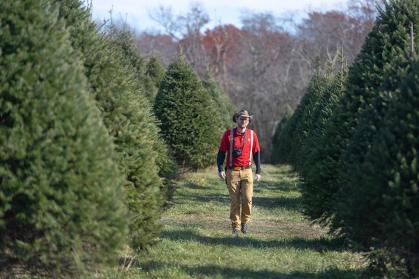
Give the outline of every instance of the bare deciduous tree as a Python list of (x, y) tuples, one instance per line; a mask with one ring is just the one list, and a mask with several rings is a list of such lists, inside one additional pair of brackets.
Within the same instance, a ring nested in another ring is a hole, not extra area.
[[(367, 34), (374, 24), (375, 14), (374, 0), (356, 0), (349, 2), (348, 11), (310, 12), (304, 20), (297, 24), (293, 19), (292, 14), (278, 18), (269, 13), (244, 14), (241, 28), (230, 25), (221, 25), (203, 32), (204, 27), (209, 21), (208, 15), (199, 4), (192, 5), (189, 12), (183, 16), (174, 16), (170, 9), (162, 7), (154, 13), (153, 17), (164, 29), (166, 34), (141, 34), (138, 41), (143, 54), (157, 56), (167, 65), (173, 58), (181, 53), (201, 78), (208, 71), (213, 75), (237, 106), (249, 109), (256, 116), (253, 128), (257, 130), (263, 147), (263, 160), (269, 162), (272, 138), (276, 125), (289, 107), (295, 108), (304, 94), (314, 68), (324, 66), (337, 57), (337, 53), (342, 51), (349, 62), (353, 61), (360, 49)], [(287, 31), (283, 26), (293, 26), (293, 32)]]

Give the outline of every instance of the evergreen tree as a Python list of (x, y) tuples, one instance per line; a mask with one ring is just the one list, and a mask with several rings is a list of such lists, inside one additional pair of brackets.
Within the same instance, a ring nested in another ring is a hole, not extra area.
[(0, 257), (25, 266), (27, 270), (41, 267), (51, 278), (80, 276), (84, 269), (96, 269), (100, 263), (107, 263), (116, 259), (117, 252), (126, 236), (125, 208), (121, 202), (123, 177), (114, 162), (115, 157), (112, 142), (103, 124), (99, 113), (89, 92), (82, 66), (68, 39), (69, 35), (62, 21), (57, 18), (57, 8), (43, 0), (31, 1), (0, 1), (0, 8), (0, 158)]
[[(273, 149), (274, 163), (284, 163), (289, 164), (291, 163), (290, 156), (290, 151), (292, 147), (292, 137), (298, 122), (301, 117), (302, 113), (302, 106), (298, 105), (295, 111), (291, 116), (286, 122), (286, 124), (276, 136), (275, 134), (275, 141), (273, 144)], [(301, 102), (302, 104), (305, 100), (305, 94)]]
[[(236, 110), (234, 106), (228, 96), (220, 87), (216, 81), (211, 75), (210, 73), (207, 73), (205, 78), (202, 82), (203, 88), (207, 91), (213, 102), (213, 105), (216, 109), (218, 113), (218, 118), (220, 122), (221, 120), (220, 126), (227, 129), (231, 126), (232, 122), (232, 117)], [(214, 121), (217, 121), (215, 118)]]
[[(368, 94), (368, 90), (363, 96), (352, 94), (351, 102), (360, 103), (356, 116), (358, 120), (348, 141), (347, 147), (340, 159), (340, 165), (338, 172), (340, 183), (340, 189), (337, 196), (336, 207), (336, 227), (345, 232), (347, 236), (368, 248), (370, 245), (371, 235), (375, 235), (376, 225), (366, 226), (370, 219), (379, 218), (379, 215), (372, 216), (369, 207), (364, 206), (370, 203), (364, 199), (370, 195), (375, 195), (370, 188), (360, 190), (356, 189), (362, 184), (365, 169), (361, 168), (365, 162), (365, 156), (371, 147), (371, 140), (384, 122), (384, 117), (395, 92), (410, 66), (410, 24), (414, 22), (414, 26), (419, 26), (419, 2), (411, 0), (407, 1), (389, 1), (382, 12), (378, 23), (380, 34), (383, 38), (383, 45), (378, 46), (381, 51), (384, 62), (380, 82), (374, 90), (374, 94)], [(362, 104), (362, 100), (368, 103)]]
[(327, 153), (328, 147), (328, 142), (330, 138), (330, 125), (345, 91), (347, 78), (347, 68), (344, 62), (340, 70), (337, 74), (331, 72), (327, 74), (324, 85), (324, 93), (321, 97), (316, 113), (313, 114), (313, 125), (309, 134), (306, 139), (302, 152), (304, 155), (304, 161), (301, 170), (301, 174), (304, 180), (301, 190), (303, 202), (304, 212), (310, 219), (318, 221), (322, 223), (327, 220), (322, 219), (324, 206), (330, 206), (323, 201), (329, 200), (328, 192), (324, 188), (325, 179), (330, 174), (324, 165), (329, 163), (329, 159), (322, 156)]
[(272, 142), (272, 155), (271, 160), (273, 164), (276, 164), (281, 162), (281, 156), (279, 147), (281, 144), (281, 135), (284, 131), (284, 130), (293, 114), (293, 111), (291, 107), (287, 104), (285, 108), (285, 112), (284, 115), (280, 121), (276, 126), (275, 131)]
[[(337, 198), (340, 194), (343, 199), (347, 199), (347, 191), (345, 187), (347, 178), (344, 174), (346, 163), (343, 155), (348, 148), (354, 131), (360, 122), (360, 117), (367, 108), (372, 106), (373, 99), (384, 80), (395, 73), (393, 67), (397, 65), (406, 65), (406, 59), (399, 60), (402, 53), (406, 53), (406, 33), (399, 28), (407, 24), (398, 24), (398, 19), (404, 21), (408, 18), (413, 19), (412, 14), (418, 11), (413, 0), (405, 1), (394, 0), (386, 3), (385, 9), (380, 11), (376, 24), (368, 36), (360, 53), (350, 68), (348, 75), (348, 87), (337, 109), (335, 115), (328, 126), (322, 154), (318, 158), (317, 172), (321, 175), (322, 195), (317, 199), (318, 213), (324, 221), (331, 222), (333, 230), (349, 236), (351, 229), (342, 223), (342, 218), (336, 216)], [(410, 4), (409, 11), (402, 7)], [(407, 18), (404, 14), (410, 14)]]
[(119, 46), (122, 51), (125, 65), (129, 65), (134, 73), (142, 94), (144, 94), (152, 105), (158, 90), (160, 80), (162, 79), (165, 71), (163, 67), (156, 58), (152, 58), (148, 61), (140, 56), (139, 50), (135, 43), (133, 35), (130, 31), (116, 26), (111, 23), (107, 28), (106, 34), (110, 38), (114, 44)]
[(160, 84), (160, 83), (164, 76), (166, 70), (156, 57), (151, 57), (148, 61), (146, 65), (146, 70), (145, 72), (146, 78), (145, 82), (146, 92), (149, 92), (148, 96), (151, 103), (154, 103)]
[(311, 79), (308, 89), (306, 101), (304, 105), (302, 116), (296, 127), (296, 131), (292, 138), (293, 142), (293, 146), (291, 150), (291, 156), (294, 167), (300, 172), (302, 171), (302, 167), (307, 156), (304, 152), (314, 147), (306, 148), (306, 142), (313, 132), (316, 125), (316, 117), (321, 106), (321, 101), (327, 93), (327, 87), (330, 82), (330, 75), (322, 73), (318, 70)]
[[(341, 157), (339, 172), (341, 187), (336, 199), (336, 212), (334, 226), (345, 233), (349, 238), (367, 249), (378, 249), (373, 253), (376, 267), (386, 270), (392, 263), (396, 268), (406, 264), (410, 272), (418, 274), (419, 266), (417, 249), (408, 247), (410, 245), (416, 245), (417, 239), (414, 235), (417, 231), (414, 225), (415, 218), (409, 213), (413, 210), (408, 205), (417, 198), (410, 187), (418, 182), (414, 180), (415, 165), (411, 163), (415, 156), (408, 153), (413, 151), (416, 143), (405, 136), (410, 135), (414, 136), (415, 117), (411, 107), (409, 101), (415, 102), (415, 98), (406, 93), (416, 87), (414, 74), (411, 74), (402, 90), (397, 90), (402, 80), (406, 79), (406, 72), (413, 72), (410, 67), (411, 51), (411, 44), (410, 25), (419, 26), (419, 2), (412, 1), (392, 1), (386, 4), (386, 9), (382, 12), (381, 21), (389, 33), (384, 35), (386, 40), (382, 47), (382, 57), (389, 57), (383, 67), (382, 81), (376, 89), (375, 94), (370, 97), (367, 106), (362, 106), (358, 113), (359, 121), (352, 134), (346, 150)], [(391, 251), (388, 253), (377, 252), (381, 246)], [(410, 127), (406, 128), (404, 123), (410, 123)], [(419, 40), (417, 37), (414, 44), (418, 44)], [(401, 110), (396, 112), (394, 106)], [(400, 182), (403, 178), (408, 180)], [(403, 239), (397, 239), (403, 235)], [(371, 171), (377, 172), (372, 175)]]
[(356, 212), (369, 210), (369, 218), (363, 224), (372, 234), (368, 236), (372, 248), (377, 249), (383, 248), (389, 251), (386, 258), (380, 259), (380, 253), (369, 254), (373, 263), (382, 268), (384, 272), (388, 273), (392, 271), (389, 266), (397, 272), (394, 276), (401, 277), (403, 273), (406, 277), (415, 278), (419, 277), (419, 206), (419, 168), (417, 163), (419, 159), (419, 61), (416, 59), (407, 76), (403, 77), (400, 88), (393, 93), (386, 112), (381, 119), (382, 123), (371, 140), (371, 148), (366, 155), (362, 165), (363, 177), (356, 173), (354, 181), (361, 184), (352, 187), (351, 194), (351, 200), (348, 205), (353, 205)]
[[(164, 68), (158, 68), (162, 67), (155, 58), (150, 60), (155, 62), (149, 62), (144, 66), (145, 63), (143, 58), (139, 54), (139, 50), (135, 45), (133, 35), (128, 30), (121, 30), (116, 27), (111, 25), (106, 33), (107, 37), (116, 48), (120, 50), (122, 57), (121, 61), (130, 72), (135, 73), (135, 78), (134, 80), (136, 88), (135, 92), (141, 94), (144, 92), (153, 92), (144, 94), (148, 99), (152, 95), (152, 103), (154, 103), (155, 96), (158, 89), (154, 86), (160, 82), (156, 80), (163, 77), (154, 77), (148, 76), (153, 74), (158, 75), (164, 75)], [(175, 176), (177, 171), (176, 165), (169, 152), (167, 145), (161, 137), (157, 136), (154, 142), (153, 150), (157, 151), (156, 162), (159, 168), (159, 175), (165, 180), (163, 192), (168, 193), (166, 192), (171, 190), (166, 187), (172, 188), (172, 180)], [(163, 73), (158, 73), (159, 69), (163, 71)]]
[(162, 203), (162, 182), (158, 174), (160, 170), (157, 164), (158, 152), (153, 148), (159, 140), (158, 130), (155, 119), (152, 114), (151, 105), (145, 97), (138, 80), (137, 72), (127, 62), (126, 49), (113, 43), (111, 38), (105, 34), (100, 34), (90, 18), (90, 11), (78, 0), (59, 1), (61, 5), (60, 14), (66, 21), (70, 31), (72, 43), (75, 49), (80, 52), (83, 60), (91, 91), (96, 100), (109, 133), (113, 138), (119, 157), (119, 167), (126, 177), (125, 189), (126, 193), (126, 203), (130, 209), (126, 220), (130, 220), (130, 239), (131, 247), (138, 249), (143, 248), (152, 242), (158, 235), (160, 231), (158, 220), (160, 216)]
[[(296, 141), (296, 138), (300, 131), (301, 123), (303, 120), (305, 110), (307, 105), (310, 101), (310, 94), (308, 93), (303, 96), (303, 97), (296, 109), (279, 135), (276, 141), (275, 148), (275, 156), (278, 160), (277, 163), (285, 163), (295, 165), (296, 161), (296, 155), (297, 149), (301, 147), (300, 141)], [(307, 91), (310, 92), (310, 87)]]
[(279, 158), (281, 163), (289, 163), (298, 168), (303, 160), (300, 156), (301, 156), (300, 150), (302, 149), (305, 140), (311, 125), (312, 127), (311, 118), (313, 113), (313, 109), (316, 107), (320, 97), (323, 93), (324, 89), (325, 78), (318, 70), (312, 78), (307, 91), (287, 125), (283, 130), (277, 141), (279, 145), (275, 148), (279, 154), (275, 155)]
[(206, 90), (204, 90), (200, 81), (183, 59), (179, 59), (170, 65), (161, 83), (156, 99), (154, 108), (156, 115), (161, 120), (161, 133), (172, 151), (177, 162), (183, 167), (190, 167), (194, 169), (208, 166), (213, 162), (217, 149), (222, 128), (218, 119), (216, 119), (217, 112), (212, 103), (211, 98)]

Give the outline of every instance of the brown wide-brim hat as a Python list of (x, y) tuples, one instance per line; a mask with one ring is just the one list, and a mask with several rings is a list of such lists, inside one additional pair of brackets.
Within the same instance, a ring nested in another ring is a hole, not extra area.
[(234, 114), (233, 117), (233, 122), (236, 122), (238, 117), (242, 117), (249, 118), (249, 122), (251, 122), (253, 119), (253, 115), (250, 115), (248, 111), (246, 110), (240, 110), (240, 111)]

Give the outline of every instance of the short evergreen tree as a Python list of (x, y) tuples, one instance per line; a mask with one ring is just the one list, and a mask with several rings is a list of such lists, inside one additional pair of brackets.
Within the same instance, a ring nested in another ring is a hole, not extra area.
[(156, 115), (161, 120), (161, 133), (172, 151), (177, 162), (181, 166), (195, 169), (208, 166), (213, 163), (222, 130), (220, 126), (220, 121), (216, 118), (217, 114), (210, 97), (192, 70), (183, 59), (179, 59), (170, 65), (162, 81), (161, 81), (154, 108)]
[[(395, 0), (386, 2), (385, 9), (380, 11), (376, 24), (368, 36), (360, 53), (350, 68), (348, 75), (348, 84), (346, 92), (342, 98), (334, 116), (327, 128), (322, 154), (318, 154), (317, 172), (322, 177), (318, 181), (322, 186), (322, 194), (318, 199), (317, 216), (322, 216), (323, 220), (332, 224), (332, 230), (349, 236), (353, 231), (342, 223), (342, 218), (336, 216), (337, 198), (340, 194), (343, 199), (347, 199), (346, 193), (349, 189), (343, 189), (347, 179), (344, 174), (345, 162), (344, 155), (348, 148), (354, 131), (360, 122), (360, 117), (365, 110), (371, 107), (372, 100), (385, 79), (395, 73), (393, 66), (407, 64), (405, 59), (399, 61), (401, 54), (406, 52), (406, 34), (401, 35), (401, 27), (407, 24), (398, 24), (398, 19), (404, 21), (412, 16), (403, 16), (408, 11), (403, 6), (410, 5), (410, 14), (417, 10), (413, 5), (414, 0), (404, 1)], [(353, 210), (348, 208), (348, 215)]]
[(88, 89), (87, 82), (78, 56), (71, 47), (68, 33), (62, 21), (57, 18), (57, 10), (45, 0), (27, 1), (0, 1), (0, 8), (0, 202), (0, 256), (4, 265), (5, 258), (24, 265), (26, 269), (40, 268), (52, 278), (80, 276), (84, 270), (97, 268), (99, 263), (107, 263), (117, 258), (117, 253), (126, 236), (125, 208), (120, 198), (123, 194), (123, 178), (114, 162), (115, 156), (112, 143)]
[(304, 212), (311, 220), (315, 220), (321, 223), (326, 223), (323, 214), (324, 206), (328, 207), (331, 204), (325, 204), (325, 200), (329, 200), (327, 189), (324, 184), (329, 174), (328, 170), (324, 168), (330, 158), (324, 158), (323, 155), (327, 154), (328, 142), (330, 138), (330, 129), (331, 121), (336, 113), (336, 110), (345, 91), (347, 78), (347, 68), (344, 62), (340, 70), (337, 74), (329, 73), (325, 80), (324, 89), (324, 93), (321, 97), (316, 113), (313, 114), (313, 125), (305, 141), (302, 151), (304, 155), (304, 161), (302, 165), (301, 172), (304, 181), (301, 188)]
[(295, 164), (295, 154), (298, 144), (294, 142), (294, 138), (298, 132), (298, 128), (303, 117), (306, 104), (309, 100), (309, 94), (305, 94), (297, 107), (295, 111), (289, 119), (279, 135), (276, 140), (274, 148), (275, 152), (275, 156), (277, 159), (276, 163)]
[(158, 88), (160, 83), (163, 78), (165, 73), (165, 69), (163, 66), (159, 61), (159, 59), (155, 57), (151, 57), (148, 61), (146, 67), (146, 75), (150, 77), (155, 87)]
[(303, 159), (299, 159), (300, 151), (302, 148), (310, 126), (311, 126), (311, 115), (318, 102), (318, 101), (324, 90), (325, 79), (319, 71), (317, 71), (312, 78), (306, 93), (302, 99), (295, 112), (287, 123), (277, 140), (277, 144), (275, 148), (277, 153), (275, 156), (279, 158), (279, 162), (284, 163), (289, 163), (298, 168)]
[(281, 144), (280, 139), (281, 141), (281, 135), (283, 132), (293, 114), (293, 111), (291, 107), (287, 104), (286, 106), (284, 115), (280, 121), (276, 126), (274, 135), (272, 141), (272, 150), (271, 161), (274, 165), (281, 162), (281, 157), (280, 150), (279, 148)]
[(158, 129), (151, 110), (151, 105), (145, 97), (139, 84), (137, 73), (127, 61), (126, 49), (117, 44), (107, 34), (100, 34), (95, 25), (91, 20), (89, 10), (80, 0), (65, 0), (61, 2), (60, 16), (66, 20), (69, 28), (73, 47), (81, 53), (91, 91), (96, 100), (109, 133), (113, 138), (119, 157), (119, 167), (126, 177), (126, 203), (130, 211), (126, 219), (130, 221), (130, 238), (131, 248), (140, 249), (153, 242), (160, 232), (160, 226), (158, 220), (160, 216), (162, 203), (162, 182), (159, 176), (159, 169), (157, 162), (158, 152), (153, 148), (159, 140)]
[(335, 65), (331, 65), (329, 70), (324, 75), (323, 91), (320, 95), (315, 107), (313, 107), (309, 120), (311, 125), (305, 130), (307, 130), (303, 145), (300, 151), (300, 158), (301, 174), (304, 176), (318, 160), (313, 158), (313, 154), (319, 149), (321, 149), (322, 144), (320, 143), (321, 139), (325, 132), (330, 119), (335, 112), (338, 103), (341, 99), (346, 88), (347, 74), (347, 66), (346, 61), (340, 61), (340, 68), (337, 72), (335, 69)]
[[(210, 73), (207, 73), (205, 77), (202, 81), (203, 86), (206, 91), (211, 98), (218, 113), (218, 121), (221, 121), (220, 126), (224, 128), (230, 128), (232, 124), (232, 117), (236, 110), (230, 99), (226, 93), (221, 89), (216, 80), (212, 77)], [(216, 121), (216, 119), (213, 120)]]
[(302, 167), (307, 157), (304, 152), (309, 150), (314, 147), (306, 148), (306, 142), (307, 140), (315, 130), (318, 111), (321, 109), (322, 100), (327, 93), (327, 88), (330, 83), (330, 74), (324, 74), (319, 71), (317, 71), (312, 78), (309, 85), (306, 100), (304, 103), (303, 113), (301, 118), (296, 127), (296, 131), (292, 137), (293, 145), (291, 151), (292, 162), (295, 168), (300, 172), (302, 171)]
[(148, 61), (146, 65), (145, 75), (146, 77), (145, 82), (146, 92), (148, 92), (149, 100), (153, 103), (154, 103), (160, 84), (160, 83), (164, 76), (166, 70), (156, 57), (151, 57)]

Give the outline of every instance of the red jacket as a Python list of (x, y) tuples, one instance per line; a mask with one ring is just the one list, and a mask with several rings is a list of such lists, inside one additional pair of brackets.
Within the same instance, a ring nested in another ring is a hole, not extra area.
[[(254, 154), (260, 151), (259, 141), (256, 133), (250, 129), (246, 128), (245, 133), (241, 134), (235, 127), (233, 135), (234, 140), (233, 145), (233, 149), (241, 150), (241, 155), (236, 157), (232, 156), (232, 166), (230, 166), (230, 156), (231, 154), (230, 149), (231, 129), (228, 129), (224, 134), (221, 140), (219, 151), (227, 154), (227, 167), (241, 167), (250, 166)], [(252, 152), (252, 159), (250, 156), (250, 152)], [(243, 143), (244, 138), (246, 141)], [(252, 135), (253, 133), (253, 141), (252, 139)]]

